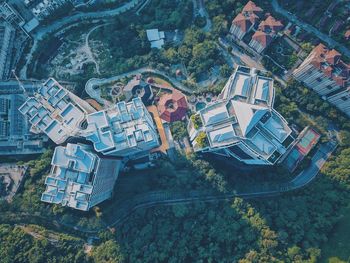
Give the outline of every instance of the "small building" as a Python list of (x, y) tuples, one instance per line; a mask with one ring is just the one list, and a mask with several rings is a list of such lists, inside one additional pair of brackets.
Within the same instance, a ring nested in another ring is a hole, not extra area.
[(123, 92), (125, 96), (127, 102), (131, 101), (134, 98), (139, 97), (145, 105), (150, 105), (152, 101), (153, 97), (153, 93), (152, 88), (150, 84), (144, 81), (140, 75), (138, 75), (128, 82), (127, 85), (123, 88)]
[(52, 167), (50, 173), (45, 179), (46, 189), (41, 197), (41, 201), (55, 204), (59, 204), (83, 211), (87, 211), (92, 207), (110, 198), (122, 164), (121, 160), (109, 159), (98, 156), (92, 152), (89, 146), (85, 145), (68, 143), (66, 147), (60, 146), (56, 146), (51, 163)]
[(88, 113), (94, 112), (95, 110), (92, 106), (60, 85), (57, 81), (50, 77), (43, 85), (35, 95), (34, 97), (29, 97), (19, 109), (20, 112), (28, 118), (32, 128), (44, 133), (53, 141), (57, 144), (60, 144), (67, 140), (69, 137), (77, 135), (83, 127), (87, 112)]
[(92, 142), (96, 151), (105, 155), (124, 157), (130, 159), (136, 159), (148, 155), (150, 150), (159, 146), (158, 135), (153, 121), (151, 116), (142, 102), (140, 98), (135, 98), (128, 102), (122, 101), (107, 109), (89, 114), (87, 117), (87, 128), (82, 132), (82, 136)]
[(185, 118), (188, 108), (188, 107), (185, 95), (178, 91), (174, 90), (171, 94), (166, 94), (161, 97), (158, 103), (157, 107), (159, 112), (160, 118), (167, 122), (171, 122), (183, 120)]
[(162, 48), (165, 42), (165, 33), (164, 31), (160, 31), (157, 29), (148, 29), (150, 30), (146, 30), (147, 37), (151, 44), (151, 48), (155, 48), (160, 49)]

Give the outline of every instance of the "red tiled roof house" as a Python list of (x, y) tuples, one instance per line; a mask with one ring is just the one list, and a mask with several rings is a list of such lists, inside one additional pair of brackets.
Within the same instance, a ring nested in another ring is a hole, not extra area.
[(250, 46), (259, 53), (263, 52), (270, 44), (277, 35), (277, 32), (283, 29), (283, 24), (271, 16), (267, 16), (266, 20), (262, 21), (259, 25), (258, 31), (255, 32), (249, 44), (249, 46)]
[(259, 18), (261, 15), (263, 11), (260, 7), (256, 6), (255, 2), (249, 1), (245, 6), (242, 11), (242, 12), (237, 15), (233, 20), (231, 25), (230, 32), (234, 37), (238, 39), (242, 39), (245, 35), (247, 33), (254, 27), (259, 20)]

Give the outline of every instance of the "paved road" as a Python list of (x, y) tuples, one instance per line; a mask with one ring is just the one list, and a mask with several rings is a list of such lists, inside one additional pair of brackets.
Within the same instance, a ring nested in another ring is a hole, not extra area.
[[(251, 187), (251, 190), (242, 192), (238, 190), (235, 192), (226, 194), (203, 191), (180, 191), (176, 192), (162, 191), (156, 191), (148, 192), (134, 196), (134, 197), (118, 203), (114, 209), (111, 217), (116, 219), (109, 222), (103, 222), (104, 226), (98, 229), (89, 229), (83, 228), (60, 221), (53, 221), (54, 225), (59, 225), (87, 234), (95, 234), (102, 230), (112, 227), (118, 226), (124, 222), (132, 213), (141, 208), (145, 208), (162, 205), (172, 205), (180, 203), (184, 204), (196, 202), (209, 202), (229, 200), (235, 197), (245, 198), (268, 197), (274, 196), (302, 188), (313, 180), (319, 172), (322, 167), (335, 149), (337, 144), (333, 142), (329, 142), (320, 146), (318, 150), (312, 158), (311, 165), (303, 171), (294, 179), (289, 182), (272, 185), (259, 185), (255, 187)], [(39, 219), (45, 222), (52, 221), (52, 219), (37, 215), (29, 215), (25, 213), (17, 214), (16, 213), (14, 221), (18, 223), (20, 221), (31, 222), (30, 220)], [(4, 213), (2, 216), (7, 219), (12, 217), (6, 217), (6, 215), (10, 213)]]
[(102, 104), (107, 105), (110, 103), (101, 97), (100, 94), (100, 89), (94, 89), (94, 87), (98, 86), (112, 82), (118, 81), (121, 79), (135, 75), (146, 73), (152, 73), (160, 75), (171, 82), (175, 87), (176, 88), (186, 93), (193, 93), (193, 90), (190, 89), (174, 78), (170, 77), (166, 73), (159, 70), (154, 69), (146, 67), (142, 68), (122, 74), (108, 78), (101, 79), (95, 78), (89, 79), (85, 86), (85, 89), (87, 93), (90, 97), (94, 99), (98, 102)]
[(279, 4), (277, 0), (273, 0), (271, 1), (273, 9), (278, 13), (282, 15), (300, 27), (306, 31), (315, 35), (322, 41), (326, 42), (330, 47), (335, 47), (344, 54), (349, 57), (350, 57), (350, 50), (340, 43), (336, 41), (327, 35), (319, 31), (318, 29), (311, 25), (306, 23), (299, 19), (293, 14), (282, 8)]

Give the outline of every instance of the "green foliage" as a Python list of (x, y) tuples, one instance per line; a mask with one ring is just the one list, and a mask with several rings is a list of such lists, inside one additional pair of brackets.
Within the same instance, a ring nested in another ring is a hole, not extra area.
[(198, 135), (195, 140), (198, 145), (200, 148), (204, 148), (208, 146), (209, 145), (208, 143), (208, 139), (206, 133), (201, 131)]
[(187, 131), (185, 123), (181, 121), (178, 121), (171, 123), (170, 127), (172, 135), (175, 140), (180, 140), (187, 136)]
[(223, 64), (225, 65), (221, 66), (220, 70), (220, 74), (223, 78), (227, 78), (231, 75), (232, 71), (232, 70), (227, 64)]
[(202, 16), (199, 15), (195, 17), (194, 23), (197, 27), (201, 28), (205, 27), (206, 23), (206, 18)]
[(198, 130), (199, 129), (203, 126), (203, 124), (201, 118), (199, 114), (195, 114), (190, 117), (190, 118), (194, 126), (194, 128)]
[(1, 262), (8, 263), (33, 263), (60, 262), (64, 263), (79, 262), (88, 262), (82, 250), (83, 244), (82, 240), (71, 237), (67, 235), (63, 235), (56, 233), (50, 233), (50, 239), (44, 235), (43, 228), (41, 228), (38, 234), (37, 229), (29, 229), (27, 234), (20, 226), (14, 227), (2, 224), (0, 227), (0, 254)]
[(119, 263), (124, 262), (124, 257), (121, 252), (119, 245), (114, 241), (110, 240), (107, 241), (94, 248), (92, 252), (92, 256), (95, 262), (102, 263)]

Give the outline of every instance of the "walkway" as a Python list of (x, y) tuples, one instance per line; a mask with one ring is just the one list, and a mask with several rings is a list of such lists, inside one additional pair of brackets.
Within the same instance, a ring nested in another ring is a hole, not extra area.
[(167, 150), (169, 149), (169, 145), (162, 121), (159, 116), (159, 114), (156, 106), (154, 105), (152, 105), (147, 107), (147, 110), (152, 113), (154, 121), (155, 121), (161, 141), (161, 145), (158, 147), (152, 150), (152, 152), (162, 151), (164, 154), (167, 154)]
[(333, 39), (326, 34), (323, 33), (313, 26), (304, 22), (299, 19), (293, 14), (282, 8), (279, 4), (277, 0), (273, 0), (271, 1), (273, 9), (278, 13), (282, 15), (291, 21), (304, 30), (317, 36), (320, 40), (325, 42), (331, 47), (335, 47), (345, 55), (350, 58), (350, 50), (343, 45)]
[(107, 84), (111, 82), (115, 82), (120, 80), (126, 77), (132, 77), (130, 76), (146, 73), (151, 73), (160, 75), (170, 82), (174, 87), (184, 92), (190, 94), (194, 91), (190, 89), (174, 78), (170, 77), (164, 72), (146, 67), (142, 68), (122, 74), (108, 78), (102, 79), (93, 78), (89, 80), (88, 81), (85, 86), (85, 89), (87, 93), (90, 97), (94, 99), (98, 102), (102, 104), (107, 104), (108, 106), (108, 102), (100, 96), (100, 91), (97, 87), (97, 89), (93, 88), (102, 85)]

